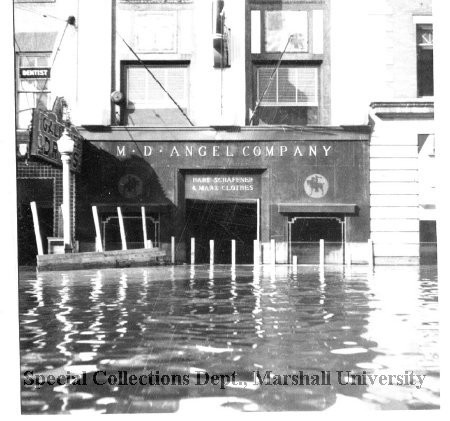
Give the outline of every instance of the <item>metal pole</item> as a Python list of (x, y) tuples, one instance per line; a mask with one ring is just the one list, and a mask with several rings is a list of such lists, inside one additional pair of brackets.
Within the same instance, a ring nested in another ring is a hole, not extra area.
[(42, 239), (41, 237), (39, 224), (37, 211), (36, 202), (35, 203), (34, 201), (30, 203), (32, 213), (34, 229), (37, 247), (38, 253), (38, 255), (42, 255), (44, 254), (43, 250)]
[(260, 228), (261, 222), (260, 211), (261, 205), (260, 207), (261, 202), (259, 197), (257, 200), (256, 198), (257, 210), (257, 229), (256, 238), (259, 242), (260, 240)]
[(127, 248), (125, 232), (122, 213), (120, 207), (117, 207), (117, 210), (119, 221), (120, 232), (122, 244), (122, 250), (127, 250)]
[(69, 166), (70, 162), (70, 155), (66, 153), (62, 153), (61, 157), (63, 173), (63, 202), (62, 206), (64, 210), (63, 213), (63, 226), (64, 248), (66, 254), (72, 252), (71, 229), (71, 223), (70, 200), (70, 170)]

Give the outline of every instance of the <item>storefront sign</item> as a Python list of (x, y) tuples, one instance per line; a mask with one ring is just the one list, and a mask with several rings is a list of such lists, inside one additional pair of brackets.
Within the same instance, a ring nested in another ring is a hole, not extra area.
[(141, 154), (145, 157), (166, 157), (176, 159), (176, 158), (217, 157), (234, 158), (262, 157), (266, 158), (279, 157), (319, 157), (328, 158), (332, 153), (332, 146), (325, 144), (293, 144), (282, 144), (278, 145), (262, 146), (258, 144), (228, 145), (203, 145), (199, 144), (173, 145), (168, 144), (152, 145), (145, 145), (140, 146), (140, 151), (136, 151), (136, 145), (123, 144), (115, 145), (115, 153), (116, 157), (128, 157), (133, 154), (137, 155)]
[(19, 70), (19, 74), (21, 79), (46, 79), (50, 78), (50, 75), (51, 69), (46, 67), (29, 67), (25, 68), (20, 68)]
[[(32, 129), (31, 146), (30, 155), (36, 157), (40, 158), (50, 163), (58, 166), (62, 166), (61, 157), (56, 143), (64, 131), (64, 124), (58, 121), (56, 114), (36, 109), (33, 112)], [(72, 126), (69, 133), (74, 142), (74, 150), (71, 156), (70, 167), (72, 171), (78, 172), (80, 171), (82, 152), (82, 145), (83, 139), (74, 126)]]
[(187, 174), (185, 180), (185, 195), (186, 199), (210, 200), (242, 199), (255, 199), (261, 196), (261, 176), (258, 174)]

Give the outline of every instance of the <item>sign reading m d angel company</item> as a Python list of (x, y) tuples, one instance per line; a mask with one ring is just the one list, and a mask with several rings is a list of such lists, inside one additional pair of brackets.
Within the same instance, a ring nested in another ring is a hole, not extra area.
[[(57, 166), (62, 166), (61, 157), (57, 146), (57, 142), (62, 135), (65, 127), (63, 123), (59, 122), (56, 114), (52, 112), (35, 109), (33, 111), (31, 144), (30, 151), (30, 155), (39, 158)], [(70, 165), (71, 171), (80, 172), (82, 153), (82, 146), (83, 138), (73, 125), (69, 131), (70, 136), (74, 141), (74, 150), (71, 156)]]

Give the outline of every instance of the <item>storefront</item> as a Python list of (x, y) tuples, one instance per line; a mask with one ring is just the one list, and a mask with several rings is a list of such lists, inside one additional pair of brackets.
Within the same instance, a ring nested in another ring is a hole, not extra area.
[(302, 127), (139, 128), (115, 127), (108, 128), (88, 127), (80, 128), (80, 133), (88, 142), (83, 151), (83, 168), (77, 183), (77, 238), (81, 250), (93, 250), (95, 234), (91, 206), (97, 206), (102, 228), (102, 240), (106, 250), (121, 247), (117, 219), (117, 206), (121, 207), (124, 217), (127, 240), (132, 247), (143, 247), (141, 208), (145, 209), (148, 239), (162, 248), (169, 249), (171, 236), (176, 238), (178, 260), (185, 261), (190, 249), (190, 238), (195, 237), (196, 263), (207, 263), (209, 256), (209, 240), (215, 240), (215, 262), (230, 263), (231, 239), (236, 240), (237, 263), (252, 263), (254, 239), (259, 239), (263, 247), (263, 260), (267, 260), (270, 241), (276, 240), (276, 259), (278, 263), (288, 263), (295, 254), (302, 263), (315, 263), (319, 239), (326, 240), (328, 262), (343, 263), (348, 246), (366, 242), (369, 237), (369, 143), (370, 131), (367, 126), (347, 127)]

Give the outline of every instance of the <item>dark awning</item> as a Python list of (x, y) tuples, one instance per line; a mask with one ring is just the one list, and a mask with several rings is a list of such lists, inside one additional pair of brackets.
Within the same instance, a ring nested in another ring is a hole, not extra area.
[(335, 214), (355, 214), (357, 210), (357, 204), (345, 204), (315, 203), (279, 203), (278, 208), (279, 213), (312, 213), (316, 214), (320, 213)]

